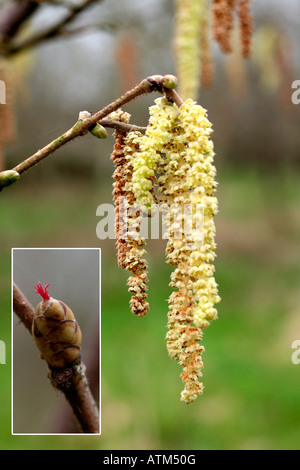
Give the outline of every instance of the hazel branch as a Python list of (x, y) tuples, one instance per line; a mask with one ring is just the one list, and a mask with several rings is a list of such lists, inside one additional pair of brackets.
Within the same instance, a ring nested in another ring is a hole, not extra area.
[[(82, 362), (65, 368), (53, 368), (49, 366), (49, 377), (53, 386), (63, 392), (73, 411), (81, 428), (84, 433), (99, 433), (99, 411), (92, 394), (86, 377), (84, 364)], [(35, 312), (33, 307), (15, 283), (13, 285), (13, 309), (15, 313), (30, 333)]]
[(58, 23), (43, 31), (38, 32), (29, 37), (24, 39), (18, 44), (11, 44), (7, 49), (7, 54), (12, 55), (23, 51), (29, 48), (33, 47), (42, 42), (56, 37), (60, 34), (64, 27), (73, 21), (82, 11), (86, 9), (97, 0), (84, 0), (81, 5), (70, 7), (67, 15), (63, 18), (58, 21)]
[(130, 101), (139, 96), (146, 93), (151, 93), (153, 90), (153, 85), (145, 78), (140, 84), (117, 99), (115, 101), (93, 115), (81, 121), (77, 121), (75, 125), (66, 132), (57, 138), (28, 158), (13, 168), (14, 171), (21, 174), (33, 166), (64, 145), (77, 137), (85, 135), (89, 129), (96, 125), (100, 121), (111, 113)]
[[(6, 186), (8, 186), (17, 180), (20, 175), (35, 165), (67, 143), (78, 137), (86, 134), (90, 131), (99, 123), (107, 127), (126, 126), (126, 124), (118, 122), (118, 125), (109, 119), (104, 119), (110, 114), (134, 99), (143, 94), (148, 94), (154, 92), (164, 93), (168, 101), (176, 103), (179, 108), (183, 102), (174, 88), (177, 86), (177, 79), (172, 75), (153, 75), (143, 80), (135, 87), (93, 115), (86, 113), (87, 117), (76, 122), (73, 127), (22, 162), (10, 170), (0, 173), (0, 191)], [(131, 125), (124, 130), (138, 130), (143, 133), (145, 129), (138, 126)], [(9, 171), (13, 174), (6, 175)]]
[(33, 1), (24, 0), (24, 1), (15, 2), (11, 4), (5, 9), (1, 9), (0, 22), (0, 43), (2, 47), (17, 33), (20, 28), (29, 17), (35, 12), (38, 7), (37, 3)]
[(29, 331), (31, 335), (32, 323), (35, 315), (35, 311), (33, 307), (15, 283), (13, 283), (13, 310), (20, 320)]

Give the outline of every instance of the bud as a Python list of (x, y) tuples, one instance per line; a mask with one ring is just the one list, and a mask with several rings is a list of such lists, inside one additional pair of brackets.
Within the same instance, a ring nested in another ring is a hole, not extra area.
[(172, 89), (176, 88), (178, 84), (178, 80), (176, 76), (168, 74), (163, 77), (162, 82), (163, 86), (168, 89)]
[[(94, 125), (93, 125), (89, 128), (89, 132), (94, 136), (100, 139), (106, 139), (108, 136), (106, 129), (101, 125), (98, 123)], [(92, 116), (90, 112), (86, 111), (81, 111), (79, 114), (79, 121), (82, 121), (91, 117)]]
[(87, 111), (81, 111), (79, 114), (79, 120), (81, 121), (90, 117), (91, 117), (91, 113)]
[(90, 130), (90, 132), (91, 134), (96, 137), (100, 139), (106, 139), (108, 136), (106, 129), (103, 126), (98, 123)]
[(20, 174), (17, 172), (13, 170), (7, 170), (0, 173), (0, 190), (4, 187), (8, 186), (12, 184), (17, 181), (20, 177)]
[(80, 359), (81, 341), (82, 337), (80, 328), (70, 308), (61, 301), (54, 299), (49, 296), (48, 290), (49, 284), (44, 286), (44, 290), (39, 282), (34, 288), (36, 293), (40, 294), (43, 300), (37, 305), (32, 327), (32, 334), (36, 344), (40, 351), (43, 359), (45, 359), (49, 366), (55, 368), (64, 368), (74, 363), (79, 363)]

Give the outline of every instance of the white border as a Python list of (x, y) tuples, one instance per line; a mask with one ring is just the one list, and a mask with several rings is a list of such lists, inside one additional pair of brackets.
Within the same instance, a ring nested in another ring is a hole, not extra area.
[[(95, 247), (84, 248), (80, 247), (76, 248), (63, 247), (59, 248), (53, 247), (49, 248), (49, 247), (44, 248), (42, 247), (37, 248), (31, 247), (23, 248), (22, 246), (17, 248), (11, 248), (11, 435), (19, 435), (28, 436), (32, 435), (39, 436), (46, 436), (50, 435), (59, 436), (97, 436), (101, 435), (101, 418), (102, 414), (101, 409), (101, 349), (102, 345), (101, 330), (101, 294), (102, 296), (101, 287), (101, 248)], [(14, 278), (13, 273), (13, 254), (14, 250), (98, 250), (99, 258), (99, 344), (99, 413), (99, 433), (14, 433), (13, 430), (13, 321), (14, 317), (13, 306), (13, 282)]]

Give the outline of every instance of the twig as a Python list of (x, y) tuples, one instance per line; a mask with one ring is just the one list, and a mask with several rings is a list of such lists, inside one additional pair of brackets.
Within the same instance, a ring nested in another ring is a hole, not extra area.
[(99, 411), (92, 394), (86, 377), (84, 364), (82, 363), (61, 370), (57, 369), (52, 369), (50, 375), (53, 386), (63, 392), (73, 411), (81, 428), (84, 433), (99, 433)]
[(27, 159), (12, 169), (20, 174), (26, 171), (30, 168), (67, 143), (77, 137), (85, 135), (91, 127), (114, 111), (141, 94), (153, 92), (153, 87), (148, 79), (144, 79), (141, 83), (131, 90), (127, 92), (115, 101), (85, 120), (77, 122), (73, 127)]
[(61, 37), (68, 37), (79, 34), (87, 33), (93, 31), (116, 31), (118, 27), (118, 23), (111, 21), (107, 21), (105, 22), (95, 22), (87, 23), (80, 25), (67, 28), (63, 28), (58, 32), (58, 36)]
[[(99, 411), (91, 392), (85, 373), (85, 365), (81, 362), (62, 369), (49, 367), (49, 375), (52, 385), (63, 392), (73, 411), (83, 432), (86, 433), (99, 433)], [(35, 311), (33, 307), (15, 283), (13, 285), (13, 310), (31, 334), (31, 327), (35, 313)]]
[(21, 321), (29, 331), (31, 334), (31, 329), (33, 320), (35, 315), (35, 311), (33, 307), (15, 283), (13, 283), (13, 309), (15, 313)]
[(103, 119), (99, 121), (99, 125), (100, 124), (104, 127), (106, 127), (120, 130), (126, 132), (132, 132), (137, 131), (143, 134), (145, 133), (147, 128), (145, 127), (138, 126), (136, 125), (123, 123), (119, 121), (115, 121), (107, 118), (108, 119)]
[(166, 97), (170, 102), (174, 102), (179, 108), (183, 103), (183, 101), (176, 91), (177, 90), (172, 89), (168, 90), (166, 88), (165, 93)]
[(35, 12), (38, 6), (37, 2), (24, 0), (24, 1), (15, 2), (11, 4), (3, 11), (1, 11), (0, 24), (0, 43), (6, 43), (16, 34), (19, 29), (28, 18)]
[(11, 55), (18, 53), (36, 45), (46, 40), (52, 39), (60, 34), (62, 29), (67, 25), (74, 20), (74, 18), (93, 3), (100, 0), (84, 0), (81, 5), (73, 6), (66, 16), (59, 21), (58, 23), (46, 30), (36, 33), (30, 37), (25, 39), (18, 44), (12, 45), (9, 46), (7, 53)]

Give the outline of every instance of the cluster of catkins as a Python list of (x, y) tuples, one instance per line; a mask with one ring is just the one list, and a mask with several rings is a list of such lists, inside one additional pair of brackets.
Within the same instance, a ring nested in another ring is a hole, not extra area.
[(213, 21), (214, 39), (218, 42), (221, 49), (224, 53), (229, 53), (232, 51), (231, 36), (234, 24), (234, 12), (236, 11), (238, 15), (239, 21), (242, 54), (246, 58), (250, 55), (251, 49), (251, 39), (253, 30), (252, 23), (252, 16), (250, 12), (250, 0), (213, 0)]
[[(203, 385), (200, 380), (203, 366), (201, 355), (204, 349), (200, 342), (204, 331), (217, 316), (215, 305), (219, 300), (217, 285), (214, 278), (215, 238), (214, 216), (217, 211), (217, 200), (214, 194), (216, 189), (213, 144), (211, 140), (212, 127), (206, 116), (206, 111), (189, 98), (178, 108), (176, 104), (168, 102), (166, 98), (158, 98), (155, 105), (150, 108), (150, 119), (145, 133), (116, 131), (115, 136), (116, 142), (112, 158), (116, 164), (114, 190), (114, 197), (116, 205), (116, 225), (119, 265), (133, 273), (128, 282), (129, 290), (132, 294), (131, 304), (132, 312), (142, 317), (148, 310), (149, 306), (146, 300), (146, 263), (143, 258), (145, 241), (139, 234), (142, 215), (151, 215), (153, 209), (158, 207), (162, 211), (166, 232), (166, 261), (174, 267), (170, 285), (174, 289), (169, 298), (167, 346), (170, 357), (179, 362), (183, 368), (181, 376), (184, 383), (184, 389), (181, 394), (181, 400), (186, 403), (192, 403), (203, 390)], [(120, 201), (124, 196), (128, 204), (125, 208), (126, 216), (119, 208)], [(115, 113), (112, 118), (122, 120), (123, 112)]]
[(232, 52), (232, 32), (234, 28), (235, 13), (238, 18), (240, 33), (241, 50), (243, 57), (248, 58), (251, 52), (251, 42), (253, 29), (252, 24), (252, 16), (250, 10), (250, 0), (175, 0), (175, 26), (174, 45), (176, 65), (176, 73), (179, 80), (179, 93), (185, 99), (189, 97), (197, 99), (200, 86), (209, 86), (213, 78), (213, 64), (211, 50), (212, 37), (217, 42), (221, 50), (225, 54)]

